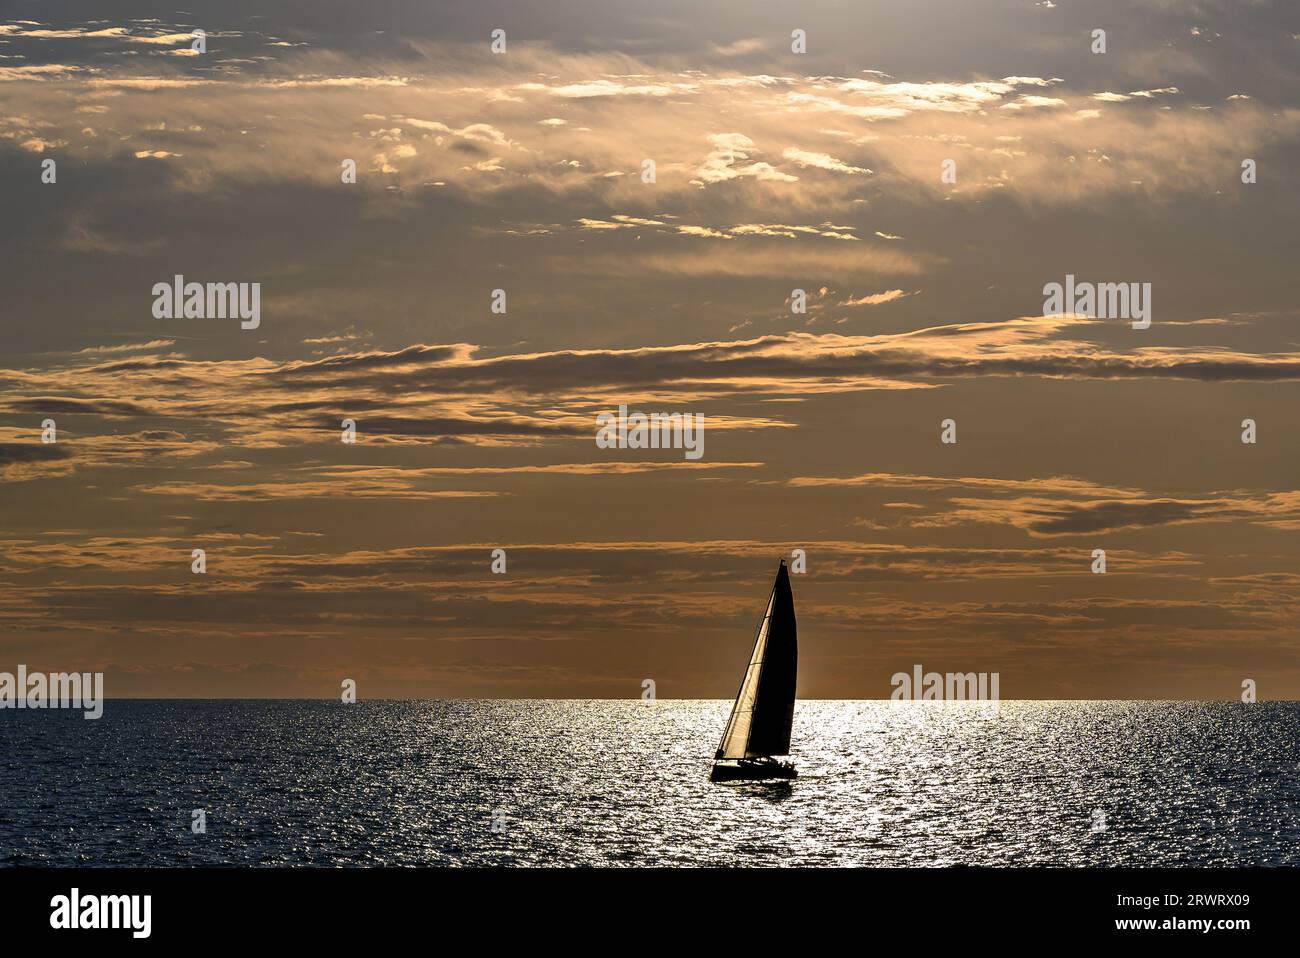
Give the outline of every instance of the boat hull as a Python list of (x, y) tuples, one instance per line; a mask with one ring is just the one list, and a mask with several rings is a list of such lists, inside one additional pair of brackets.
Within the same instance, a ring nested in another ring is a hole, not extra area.
[(710, 781), (715, 783), (737, 781), (788, 780), (797, 778), (797, 771), (792, 764), (773, 761), (767, 762), (742, 761), (733, 764), (715, 763), (710, 774)]

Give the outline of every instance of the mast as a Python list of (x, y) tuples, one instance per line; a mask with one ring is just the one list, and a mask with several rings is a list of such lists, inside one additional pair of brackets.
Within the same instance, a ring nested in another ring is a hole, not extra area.
[(751, 658), (714, 759), (757, 758), (788, 754), (792, 727), (797, 667), (797, 635), (792, 593), (785, 561), (781, 560), (763, 620), (760, 624)]

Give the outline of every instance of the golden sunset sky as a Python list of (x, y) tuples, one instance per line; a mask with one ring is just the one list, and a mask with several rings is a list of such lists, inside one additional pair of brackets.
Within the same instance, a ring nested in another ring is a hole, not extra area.
[[(333, 697), (353, 677), (361, 697), (638, 697), (648, 677), (661, 697), (733, 696), (779, 559), (804, 548), (809, 571), (794, 578), (802, 697), (887, 698), (895, 671), (1000, 671), (1003, 698), (1237, 698), (1250, 677), (1261, 699), (1298, 697), (1300, 262), (1300, 8), (1282, 3), (1156, 2), (592, 2), (189, 5), (58, 3), (12, 7), (0, 27), (0, 171), (4, 209), (0, 376), (0, 669), (104, 671), (111, 696)], [(596, 448), (596, 415), (618, 408), (705, 415), (705, 454)], [(186, 281), (261, 283), (261, 321), (154, 318), (152, 286)], [(1043, 315), (1045, 283), (1150, 282), (1153, 323)], [(207, 550), (207, 574), (190, 573), (194, 548)], [(494, 548), (507, 550), (507, 574), (490, 573)], [(357, 444), (340, 442), (342, 419), (357, 421)], [(807, 290), (807, 313), (791, 313), (792, 289)], [(957, 443), (940, 443), (942, 420), (956, 420)], [(1091, 573), (1093, 549), (1106, 550), (1107, 573)], [(490, 310), (493, 289), (507, 291), (506, 314)], [(57, 421), (57, 443), (40, 441), (45, 418)], [(806, 31), (807, 53), (792, 53), (792, 30)]]

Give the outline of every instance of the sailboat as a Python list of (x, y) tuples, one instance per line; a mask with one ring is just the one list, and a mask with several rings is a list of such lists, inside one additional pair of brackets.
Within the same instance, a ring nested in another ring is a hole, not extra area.
[(717, 750), (710, 778), (712, 782), (771, 779), (793, 779), (798, 775), (792, 763), (777, 761), (776, 756), (788, 756), (792, 729), (797, 665), (796, 621), (788, 570), (782, 558), (744, 678)]

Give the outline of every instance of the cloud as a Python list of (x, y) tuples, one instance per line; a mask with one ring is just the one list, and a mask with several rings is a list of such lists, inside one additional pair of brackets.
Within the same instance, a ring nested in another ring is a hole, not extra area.
[(143, 494), (180, 497), (189, 500), (255, 502), (276, 499), (306, 500), (311, 499), (397, 499), (404, 500), (485, 498), (502, 494), (488, 491), (420, 489), (400, 481), (352, 480), (345, 478), (332, 478), (327, 481), (308, 481), (272, 482), (224, 485), (194, 482), (169, 482), (135, 487)]
[(913, 294), (917, 291), (908, 292), (900, 289), (893, 289), (884, 292), (866, 295), (862, 297), (850, 298), (840, 303), (840, 305), (846, 306), (877, 305), (897, 300)]
[(1007, 524), (1020, 528), (1034, 536), (1090, 535), (1095, 533), (1192, 523), (1237, 523), (1248, 521), (1281, 528), (1300, 526), (1300, 508), (1271, 496), (1242, 494), (1237, 496), (1200, 499), (1150, 498), (1108, 499), (1067, 502), (1031, 497), (996, 500), (955, 498), (951, 501), (956, 508), (944, 515), (918, 521), (919, 527), (947, 527), (971, 523)]
[(1016, 88), (1023, 85), (1044, 86), (1056, 81), (1030, 77), (1010, 77), (1000, 81), (952, 82), (884, 82), (868, 79), (851, 79), (838, 84), (837, 91), (850, 95), (852, 102), (867, 102), (903, 114), (921, 111), (934, 111), (948, 113), (961, 113), (974, 112), (1015, 92)]
[[(1278, 528), (1300, 527), (1300, 497), (1285, 493), (1233, 492), (1198, 499), (1153, 496), (1142, 489), (1108, 487), (1080, 478), (1059, 476), (1023, 479), (966, 476), (952, 477), (906, 474), (870, 473), (844, 477), (801, 476), (786, 481), (793, 488), (907, 489), (915, 493), (928, 492), (946, 496), (947, 506), (936, 506), (930, 515), (904, 520), (911, 529), (948, 528), (966, 525), (995, 524), (1014, 526), (1035, 537), (1079, 535), (1191, 523), (1238, 523), (1245, 521)], [(886, 508), (924, 508), (907, 503), (885, 503)], [(1002, 498), (987, 498), (990, 493)]]
[(576, 221), (581, 229), (593, 231), (634, 230), (708, 238), (728, 239), (749, 236), (781, 237), (791, 239), (807, 236), (853, 241), (860, 239), (852, 233), (855, 227), (825, 223), (816, 225), (775, 223), (744, 223), (727, 226), (708, 226), (650, 219), (615, 213), (609, 220), (582, 218)]
[(600, 79), (559, 85), (549, 85), (537, 83), (519, 84), (516, 89), (527, 92), (541, 92), (554, 97), (569, 99), (580, 99), (610, 97), (664, 97), (695, 92), (698, 88), (694, 83), (672, 82), (646, 83), (642, 82), (624, 82), (614, 79)]
[(836, 172), (855, 174), (871, 174), (871, 170), (847, 164), (827, 154), (803, 150), (791, 147), (783, 150), (783, 157), (794, 162), (802, 167), (811, 167)]
[(142, 28), (112, 27), (85, 27), (53, 28), (35, 24), (11, 24), (0, 24), (0, 35), (16, 39), (41, 39), (110, 40), (125, 44), (156, 45), (173, 45), (181, 43), (191, 44), (195, 38), (193, 33), (168, 33)]
[(704, 186), (744, 177), (751, 177), (762, 181), (793, 182), (798, 178), (781, 172), (765, 162), (746, 162), (755, 148), (755, 142), (740, 133), (710, 134), (708, 139), (714, 148), (695, 171), (695, 178), (691, 181)]
[[(317, 359), (274, 362), (264, 359), (205, 361), (147, 355), (101, 361), (92, 354), (77, 354), (39, 372), (0, 371), (0, 412), (40, 415), (71, 414), (117, 419), (195, 421), (223, 430), (228, 443), (260, 446), (329, 441), (343, 417), (357, 418), (369, 439), (399, 442), (529, 443), (591, 436), (594, 412), (640, 396), (765, 396), (799, 399), (818, 393), (923, 388), (970, 377), (1025, 377), (1266, 382), (1300, 380), (1300, 354), (1258, 354), (1215, 348), (1131, 347), (1111, 350), (1080, 337), (1098, 324), (1078, 317), (1061, 316), (939, 326), (900, 333), (849, 336), (803, 333), (653, 347), (559, 350), (480, 357), (470, 344), (416, 345), (397, 350), (351, 351)], [(745, 428), (782, 428), (781, 420), (754, 417), (731, 424)], [(903, 294), (893, 290), (846, 301), (856, 305), (891, 301)], [(120, 451), (91, 445), (79, 455), (120, 459)], [(535, 409), (534, 397), (551, 397), (547, 412)], [(203, 447), (187, 440), (174, 451), (181, 453)], [(727, 417), (715, 417), (710, 428), (727, 428)]]
[(55, 444), (0, 442), (0, 467), (21, 464), (45, 462), (70, 458), (70, 454), (66, 448)]
[[(295, 49), (236, 72), (199, 74), (127, 56), (109, 66), (47, 65), (1, 69), (0, 114), (40, 115), (49, 128), (26, 131), (25, 142), (62, 143), (89, 163), (112, 163), (123, 140), (88, 131), (79, 110), (111, 95), (113, 127), (129, 138), (144, 133), (162, 112), (176, 132), (202, 126), (202, 135), (178, 133), (173, 143), (137, 148), (143, 159), (174, 153), (176, 173), (165, 189), (206, 193), (216, 183), (261, 183), (272, 178), (330, 186), (340, 157), (353, 155), (356, 137), (371, 135), (366, 115), (398, 124), (405, 144), (400, 154), (383, 149), (355, 191), (372, 202), (384, 202), (393, 177), (440, 186), (466, 200), (488, 203), (508, 189), (569, 198), (582, 210), (638, 209), (646, 194), (635, 172), (646, 157), (656, 160), (659, 201), (711, 220), (749, 221), (760, 207), (766, 219), (793, 222), (813, 211), (839, 219), (862, 199), (855, 182), (868, 173), (890, 196), (975, 201), (989, 191), (1008, 191), (1053, 206), (1089, 203), (1110, 195), (1166, 196), (1220, 186), (1215, 158), (1243, 141), (1266, 147), (1300, 138), (1300, 111), (1243, 101), (1220, 113), (1161, 105), (1177, 88), (1161, 87), (1114, 94), (1067, 88), (1058, 78), (1010, 76), (997, 80), (850, 78), (735, 72), (732, 59), (687, 73), (656, 57), (560, 53), (535, 46), (485, 61), (476, 45), (420, 44), (417, 56), (389, 62), (314, 49)], [(873, 131), (805, 128), (809, 113), (826, 113), (869, 124)], [(940, 183), (933, 170), (956, 150), (961, 149), (961, 180), (956, 189)], [(1104, 124), (1084, 123), (1096, 96), (1126, 105)], [(845, 140), (870, 149), (870, 162), (843, 159)], [(465, 154), (470, 146), (494, 147), (492, 156)], [(239, 119), (267, 115), (277, 122), (250, 124)], [(733, 126), (736, 115), (747, 118), (743, 133)], [(556, 102), (567, 104), (565, 117), (554, 116)], [(808, 177), (813, 169), (843, 177)], [(1058, 173), (1074, 157), (1069, 178)]]
[(91, 353), (102, 354), (137, 352), (157, 350), (176, 345), (175, 339), (156, 339), (145, 342), (129, 343), (108, 346), (87, 346), (78, 351), (83, 354)]
[(1181, 91), (1176, 87), (1165, 87), (1156, 89), (1132, 91), (1126, 94), (1103, 92), (1093, 94), (1091, 98), (1105, 102), (1126, 102), (1136, 98), (1145, 99), (1150, 99), (1156, 96), (1177, 94)]

